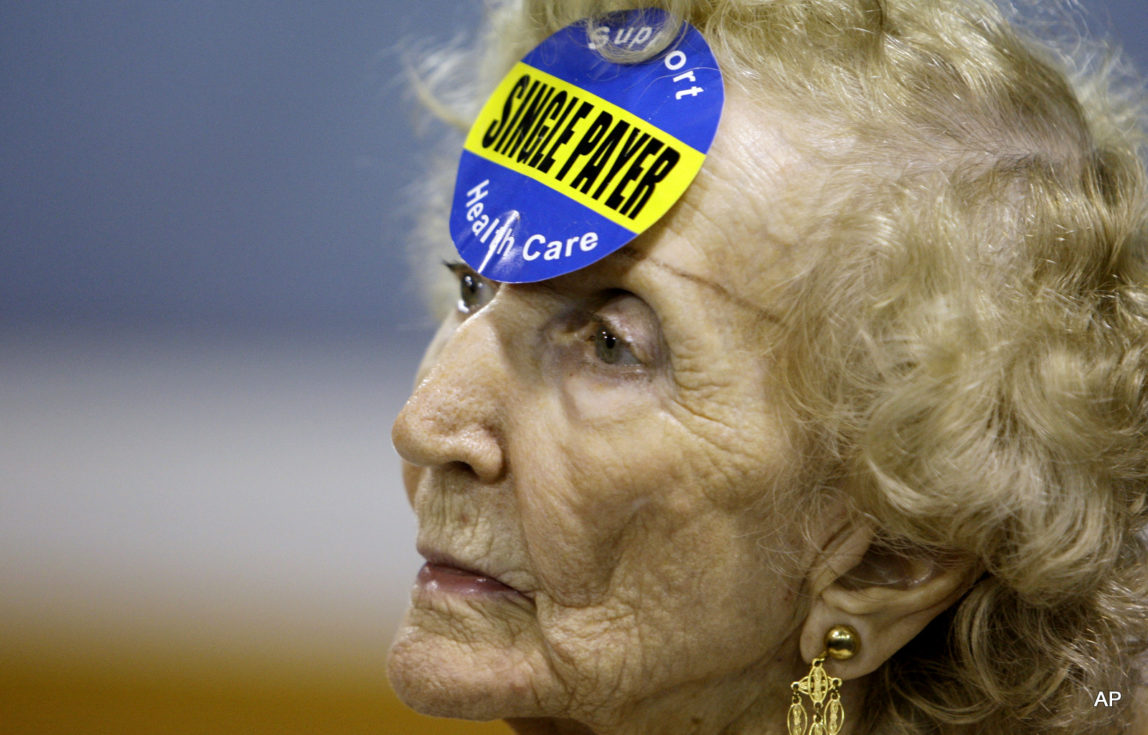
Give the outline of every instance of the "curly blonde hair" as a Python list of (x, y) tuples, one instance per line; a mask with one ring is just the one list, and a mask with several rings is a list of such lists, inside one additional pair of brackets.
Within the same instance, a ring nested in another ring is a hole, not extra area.
[[(883, 666), (869, 692), (870, 728), (889, 733), (1094, 733), (1122, 731), (1132, 717), (1128, 707), (1094, 708), (1097, 692), (1124, 691), (1126, 706), (1141, 683), (1137, 664), (1148, 645), (1148, 248), (1140, 99), (1113, 52), (1059, 53), (1024, 29), (1017, 14), (985, 0), (669, 0), (636, 4), (663, 7), (703, 31), (729, 80), (818, 131), (802, 151), (825, 174), (803, 193), (802, 251), (812, 254), (778, 293), (785, 331), (777, 351), (792, 410), (815, 438), (819, 458), (832, 458), (829, 485), (844, 489), (894, 546), (975, 557), (985, 573), (962, 600)], [(493, 5), (479, 72), (487, 86), (455, 100), (464, 125), (494, 81), (531, 47), (571, 21), (635, 5), (624, 0), (524, 0)], [(605, 48), (625, 62), (625, 50)]]

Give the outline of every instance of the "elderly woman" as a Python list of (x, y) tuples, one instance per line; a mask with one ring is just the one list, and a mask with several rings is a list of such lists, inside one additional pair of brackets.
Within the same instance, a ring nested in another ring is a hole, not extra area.
[[(425, 562), (388, 661), (391, 681), (407, 704), (429, 714), (480, 720), (505, 718), (518, 733), (848, 733), (1117, 733), (1143, 726), (1141, 655), (1148, 641), (1148, 284), (1144, 219), (1148, 202), (1135, 107), (1106, 74), (1073, 68), (982, 0), (685, 0), (664, 3), (668, 20), (644, 55), (611, 43), (592, 44), (606, 58), (633, 65), (672, 51), (678, 29), (688, 22), (708, 40), (725, 76), (725, 106), (711, 151), (694, 183), (657, 223), (611, 255), (565, 275), (530, 283), (497, 283), (454, 263), (457, 308), (444, 320), (393, 432)], [(559, 28), (627, 4), (537, 0), (494, 7), (484, 68), (495, 82), (518, 58)]]

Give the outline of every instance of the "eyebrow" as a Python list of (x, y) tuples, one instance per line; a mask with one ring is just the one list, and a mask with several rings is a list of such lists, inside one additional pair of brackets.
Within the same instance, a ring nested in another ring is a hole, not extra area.
[(699, 286), (714, 293), (730, 303), (752, 312), (762, 319), (779, 325), (783, 322), (779, 316), (742, 297), (731, 292), (725, 286), (687, 271), (682, 270), (654, 256), (640, 253), (627, 246), (615, 251), (614, 255), (625, 258), (636, 263), (649, 263), (664, 272)]

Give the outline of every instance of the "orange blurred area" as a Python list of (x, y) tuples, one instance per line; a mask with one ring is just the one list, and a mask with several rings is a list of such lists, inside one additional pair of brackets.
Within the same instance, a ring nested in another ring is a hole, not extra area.
[(288, 733), (471, 735), (509, 735), (510, 729), (501, 723), (477, 723), (422, 717), (401, 704), (387, 685), (383, 660), (351, 660), (342, 665), (331, 657), (320, 660), (241, 656), (201, 647), (123, 645), (124, 640), (106, 636), (84, 638), (75, 630), (51, 630), (23, 624), (15, 640), (5, 633), (0, 659), (0, 730), (9, 735), (64, 733), (168, 734)]

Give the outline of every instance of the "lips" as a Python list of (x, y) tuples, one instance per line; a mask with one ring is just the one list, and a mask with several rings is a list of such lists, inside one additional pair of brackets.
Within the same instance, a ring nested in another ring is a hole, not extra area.
[(439, 592), (467, 597), (479, 597), (503, 595), (515, 595), (527, 597), (524, 593), (506, 584), (493, 575), (471, 568), (452, 558), (441, 554), (426, 553), (427, 561), (419, 571), (417, 577), (417, 585), (427, 592)]

